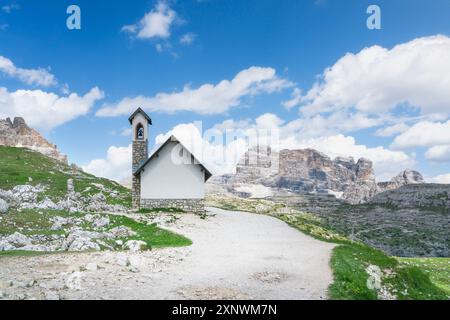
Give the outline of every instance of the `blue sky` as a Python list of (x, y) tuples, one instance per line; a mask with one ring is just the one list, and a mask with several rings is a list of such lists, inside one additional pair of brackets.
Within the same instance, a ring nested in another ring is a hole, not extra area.
[[(228, 119), (227, 128), (235, 128), (240, 120), (245, 127), (272, 126), (282, 129), (283, 147), (314, 147), (333, 156), (345, 154), (372, 158), (379, 179), (384, 179), (407, 167), (416, 168), (429, 178), (440, 176), (436, 181), (450, 179), (450, 152), (450, 140), (433, 138), (450, 129), (450, 100), (442, 87), (448, 79), (450, 40), (450, 1), (394, 0), (386, 1), (328, 0), (276, 1), (262, 0), (232, 1), (228, 0), (142, 1), (103, 0), (51, 1), (0, 0), (0, 52), (4, 65), (0, 66), (0, 117), (20, 115), (40, 131), (74, 162), (102, 175), (119, 180), (127, 174), (130, 137), (121, 133), (128, 128), (129, 105), (142, 103), (153, 119), (150, 141), (174, 129), (182, 134), (191, 129), (190, 123), (201, 120), (204, 129), (218, 126)], [(366, 27), (367, 7), (376, 3), (381, 9), (382, 30), (370, 30)], [(81, 8), (81, 30), (68, 30), (66, 8), (74, 3)], [(431, 136), (422, 140), (414, 137), (424, 129)], [(336, 66), (325, 81), (324, 69)], [(347, 53), (352, 53), (354, 58), (338, 63)], [(365, 48), (371, 48), (367, 55), (357, 55)], [(317, 92), (309, 91), (316, 83), (320, 88)], [(300, 101), (293, 101), (296, 91)], [(334, 92), (332, 88), (340, 88), (341, 93)], [(291, 101), (291, 108), (285, 107), (287, 101)]]

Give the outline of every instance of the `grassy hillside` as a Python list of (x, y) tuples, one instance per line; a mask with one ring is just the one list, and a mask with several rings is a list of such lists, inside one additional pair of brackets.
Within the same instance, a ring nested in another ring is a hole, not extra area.
[[(320, 217), (285, 206), (280, 208), (280, 204), (266, 200), (217, 197), (207, 197), (207, 205), (229, 210), (244, 211), (270, 215), (282, 220), (300, 231), (320, 240), (337, 244), (330, 261), (334, 276), (334, 282), (329, 289), (330, 299), (363, 300), (389, 299), (394, 298), (402, 300), (445, 300), (450, 298), (450, 294), (448, 290), (450, 267), (450, 259), (435, 259), (431, 258), (415, 259), (396, 259), (381, 251), (359, 242), (352, 241), (338, 231), (331, 229), (325, 225)], [(369, 287), (368, 282), (376, 282), (368, 270), (377, 270), (379, 274), (374, 274), (379, 281), (377, 288)]]
[(28, 149), (0, 146), (0, 189), (9, 190), (18, 185), (30, 184), (34, 186), (40, 184), (46, 186), (46, 191), (39, 195), (42, 197), (48, 197), (55, 201), (59, 201), (67, 192), (67, 179), (73, 179), (75, 190), (83, 195), (93, 195), (103, 191), (102, 189), (115, 192), (118, 196), (112, 197), (110, 192), (103, 192), (107, 198), (107, 203), (112, 205), (117, 204), (123, 205), (127, 207), (131, 207), (131, 196), (129, 190), (117, 183), (110, 180), (93, 176), (82, 171), (74, 166), (70, 166)]
[[(129, 190), (115, 182), (88, 174), (74, 166), (70, 166), (33, 151), (26, 149), (0, 146), (0, 189), (9, 190), (18, 185), (44, 185), (46, 190), (38, 195), (42, 199), (47, 197), (56, 202), (67, 195), (67, 179), (73, 179), (75, 191), (84, 196), (91, 196), (102, 192), (106, 197), (107, 203), (112, 205), (119, 204), (127, 207), (131, 207), (131, 196)], [(8, 213), (0, 216), (0, 238), (19, 232), (28, 237), (44, 236), (41, 244), (49, 242), (57, 236), (67, 237), (73, 227), (80, 227), (85, 231), (96, 231), (91, 222), (82, 219), (87, 215), (83, 212), (69, 212), (61, 210), (23, 209), (10, 208)], [(108, 218), (110, 222), (104, 231), (108, 231), (119, 226), (126, 227), (135, 232), (134, 236), (102, 240), (105, 245), (100, 245), (101, 249), (113, 248), (115, 250), (122, 250), (122, 245), (116, 243), (117, 239), (125, 242), (129, 240), (139, 240), (147, 243), (148, 248), (188, 246), (193, 242), (183, 236), (157, 227), (158, 225), (139, 222), (125, 216), (100, 213), (103, 218)], [(70, 223), (62, 228), (53, 229), (54, 219), (65, 218), (78, 219), (82, 223), (74, 224)], [(42, 254), (47, 252), (16, 251), (0, 251), (0, 257), (15, 255), (29, 255)]]

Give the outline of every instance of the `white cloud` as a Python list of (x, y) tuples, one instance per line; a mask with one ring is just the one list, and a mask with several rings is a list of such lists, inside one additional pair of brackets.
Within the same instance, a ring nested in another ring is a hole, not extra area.
[(290, 82), (277, 76), (275, 69), (271, 68), (256, 67), (254, 66), (240, 72), (231, 80), (223, 80), (216, 84), (204, 84), (197, 88), (193, 89), (187, 84), (182, 91), (170, 93), (159, 93), (152, 97), (139, 96), (135, 97), (127, 97), (115, 104), (107, 105), (97, 112), (97, 116), (117, 116), (130, 114), (138, 105), (148, 111), (153, 112), (155, 111), (167, 113), (174, 113), (180, 111), (188, 111), (195, 112), (199, 114), (218, 114), (226, 112), (231, 108), (235, 107), (240, 105), (243, 98), (258, 95), (264, 93), (271, 93), (279, 91), (292, 85)]
[(376, 131), (375, 135), (377, 136), (384, 137), (390, 137), (397, 134), (402, 133), (409, 129), (409, 126), (404, 123), (401, 123), (393, 125), (383, 128), (382, 128)]
[[(381, 146), (375, 147), (369, 147), (357, 143), (354, 137), (339, 134), (320, 137), (306, 138), (298, 131), (273, 114), (264, 114), (252, 121), (248, 120), (227, 120), (214, 126), (210, 129), (201, 134), (201, 126), (193, 124), (185, 124), (179, 125), (166, 134), (156, 137), (156, 144), (163, 142), (170, 134), (174, 134), (181, 141), (202, 161), (206, 163), (216, 174), (234, 172), (236, 163), (249, 147), (247, 137), (254, 135), (257, 130), (273, 129), (273, 132), (259, 131), (259, 136), (268, 141), (272, 141), (263, 135), (272, 135), (279, 141), (273, 140), (272, 148), (276, 150), (287, 149), (298, 149), (313, 148), (328, 155), (332, 158), (339, 156), (351, 156), (356, 159), (367, 158), (373, 161), (376, 175), (380, 181), (389, 179), (403, 170), (414, 166), (415, 160), (402, 151), (392, 151)], [(236, 133), (236, 139), (227, 139), (227, 135), (231, 132)]]
[[(383, 147), (369, 147), (357, 143), (354, 137), (339, 134), (309, 138), (305, 137), (298, 128), (284, 121), (275, 115), (268, 113), (260, 116), (253, 120), (234, 120), (230, 119), (217, 124), (207, 130), (200, 123), (179, 124), (167, 133), (156, 135), (155, 140), (155, 146), (161, 145), (171, 134), (175, 136), (203, 163), (215, 174), (233, 173), (237, 163), (242, 156), (257, 140), (252, 140), (257, 134), (262, 141), (268, 141), (274, 150), (312, 148), (324, 153), (333, 158), (340, 156), (359, 158), (367, 158), (373, 161), (375, 173), (379, 181), (387, 180), (406, 168), (413, 167), (415, 163), (414, 159), (404, 152), (390, 150)], [(111, 147), (105, 159), (92, 160), (86, 167), (92, 172), (101, 172), (102, 176), (119, 181), (130, 175), (131, 164), (116, 160), (115, 153), (120, 159), (127, 154), (116, 147)], [(128, 156), (131, 160), (131, 150)]]
[(437, 162), (450, 162), (450, 145), (438, 145), (440, 146), (436, 146), (429, 148), (425, 154), (425, 157), (429, 160)]
[(184, 45), (191, 45), (194, 41), (196, 38), (196, 34), (192, 33), (187, 33), (180, 37), (180, 43)]
[(282, 102), (282, 104), (285, 108), (289, 110), (298, 105), (299, 104), (300, 104), (302, 98), (301, 91), (299, 88), (294, 88), (291, 99), (286, 101)]
[(171, 26), (176, 21), (177, 15), (175, 11), (171, 9), (166, 1), (159, 1), (156, 6), (141, 19), (139, 23), (122, 27), (122, 31), (127, 33), (136, 34), (136, 37), (140, 39), (162, 38), (164, 39), (169, 38), (171, 34)]
[(12, 12), (13, 10), (17, 10), (21, 8), (20, 7), (17, 3), (13, 2), (10, 4), (2, 6), (2, 10), (6, 13), (8, 14)]
[(445, 184), (450, 184), (450, 172), (449, 174), (445, 174), (441, 175), (428, 179), (428, 180), (430, 183)]
[(35, 69), (26, 69), (15, 66), (13, 62), (9, 59), (0, 55), (0, 72), (2, 72), (10, 77), (17, 79), (29, 85), (37, 85), (47, 87), (56, 85), (57, 83), (55, 76), (45, 69), (41, 68)]
[(379, 115), (393, 111), (399, 106), (407, 106), (424, 115), (438, 114), (443, 115), (449, 115), (450, 89), (450, 38), (442, 35), (420, 38), (388, 49), (377, 46), (366, 48), (357, 54), (349, 53), (340, 59), (331, 67), (326, 69), (321, 78), (299, 102), (302, 114), (309, 116), (327, 112), (343, 112), (351, 110), (368, 114)]
[(97, 87), (93, 88), (83, 96), (73, 93), (67, 96), (59, 96), (54, 93), (46, 92), (39, 90), (18, 90), (10, 93), (6, 88), (0, 86), (0, 118), (19, 116), (24, 118), (30, 126), (38, 129), (49, 130), (88, 113), (96, 101), (103, 99), (103, 93)]
[(131, 174), (132, 144), (126, 147), (120, 147), (112, 146), (108, 149), (107, 154), (105, 159), (96, 159), (91, 161), (87, 164), (82, 166), (83, 170), (94, 175), (106, 178), (120, 182), (126, 180)]
[(130, 128), (126, 128), (122, 130), (120, 134), (122, 136), (131, 137), (132, 135), (132, 129)]
[(402, 149), (418, 147), (432, 147), (438, 145), (450, 145), (450, 120), (444, 123), (440, 122), (423, 121), (414, 125), (406, 131), (395, 138), (392, 144), (392, 148), (398, 149)]

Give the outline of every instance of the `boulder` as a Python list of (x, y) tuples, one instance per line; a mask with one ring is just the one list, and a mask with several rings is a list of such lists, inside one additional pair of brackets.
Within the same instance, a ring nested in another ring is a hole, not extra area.
[(0, 252), (3, 251), (10, 251), (15, 249), (16, 248), (7, 241), (5, 240), (0, 240)]
[(0, 198), (0, 214), (6, 214), (8, 212), (9, 208), (9, 207), (8, 203), (4, 200)]
[(109, 229), (109, 233), (113, 234), (114, 237), (119, 238), (135, 236), (137, 233), (130, 229), (130, 228), (123, 226), (119, 226), (114, 228), (113, 227), (110, 231)]
[(88, 263), (85, 267), (86, 270), (91, 271), (97, 271), (98, 269), (98, 265), (95, 263)]
[(110, 224), (110, 218), (107, 216), (99, 216), (93, 219), (92, 226), (95, 228), (102, 228)]
[(132, 252), (137, 252), (145, 250), (148, 248), (147, 243), (143, 241), (135, 240), (129, 240), (124, 244), (124, 248)]
[(72, 228), (63, 245), (63, 249), (71, 251), (79, 251), (94, 250), (98, 251), (102, 248), (92, 239), (99, 239), (105, 237), (103, 234), (96, 232), (85, 231), (80, 228)]
[(19, 248), (24, 247), (28, 245), (31, 245), (32, 243), (31, 239), (30, 239), (26, 236), (18, 232), (15, 232), (15, 233), (8, 236), (3, 239), (5, 241), (16, 248)]
[(69, 251), (86, 251), (91, 250), (100, 251), (101, 249), (99, 245), (95, 242), (91, 240), (93, 239), (80, 237), (75, 239), (71, 242), (71, 243), (68, 248)]

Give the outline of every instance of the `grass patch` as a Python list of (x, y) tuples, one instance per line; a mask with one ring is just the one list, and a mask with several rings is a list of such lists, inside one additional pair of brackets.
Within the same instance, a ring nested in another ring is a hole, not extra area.
[(432, 283), (443, 290), (450, 296), (450, 258), (397, 258), (401, 264), (406, 266), (417, 267), (424, 271), (429, 277)]
[(175, 247), (188, 246), (192, 244), (191, 240), (183, 236), (164, 229), (159, 228), (156, 224), (152, 224), (148, 225), (143, 223), (138, 222), (130, 218), (123, 216), (110, 216), (112, 225), (110, 227), (120, 226), (122, 225), (130, 228), (137, 233), (137, 235), (123, 240), (139, 240), (143, 241), (147, 243), (148, 247), (154, 248), (169, 247)]

